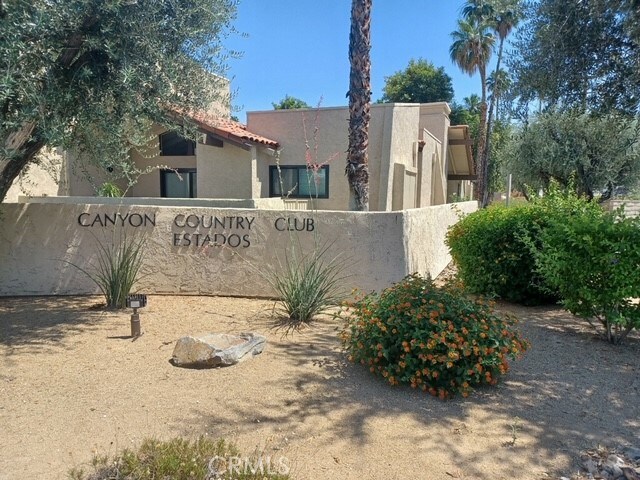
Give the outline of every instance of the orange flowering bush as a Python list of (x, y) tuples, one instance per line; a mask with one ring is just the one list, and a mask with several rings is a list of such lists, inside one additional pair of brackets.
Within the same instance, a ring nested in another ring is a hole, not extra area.
[(500, 377), (509, 370), (508, 359), (516, 359), (528, 346), (515, 329), (516, 319), (508, 315), (501, 317), (493, 312), (492, 304), (481, 300), (472, 300), (455, 287), (437, 288), (431, 280), (415, 275), (411, 275), (379, 294), (369, 294), (346, 305), (341, 316), (347, 323), (341, 335), (350, 360), (367, 366), (372, 373), (383, 376), (392, 385), (407, 384), (445, 400), (459, 393), (465, 397), (478, 385), (486, 384), (495, 385)]

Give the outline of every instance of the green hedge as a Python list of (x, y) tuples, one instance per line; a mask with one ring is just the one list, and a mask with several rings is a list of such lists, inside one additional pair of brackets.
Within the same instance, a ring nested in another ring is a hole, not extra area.
[(595, 212), (586, 212), (580, 215), (571, 216), (551, 224), (542, 233), (542, 247), (536, 252), (537, 268), (544, 277), (547, 284), (559, 292), (563, 306), (574, 314), (587, 319), (595, 325), (601, 324), (609, 341), (615, 344), (621, 343), (631, 330), (640, 328), (640, 305), (634, 299), (640, 298), (640, 218), (623, 218), (615, 213), (599, 214)]
[(534, 202), (511, 207), (494, 206), (472, 213), (450, 228), (447, 235), (447, 243), (458, 269), (459, 276), (468, 290), (473, 293), (499, 297), (506, 300), (527, 305), (549, 303), (558, 300), (556, 290), (545, 282), (542, 276), (537, 272), (533, 252), (540, 249), (541, 232), (554, 221), (563, 222), (568, 218), (590, 212), (596, 215), (602, 214), (602, 210), (597, 204), (578, 197), (574, 194), (561, 192), (553, 187), (545, 197)]
[(447, 242), (453, 259), (458, 269), (458, 274), (467, 289), (473, 293), (499, 297), (514, 302), (528, 304), (536, 304), (554, 301), (554, 296), (545, 290), (540, 276), (535, 273), (535, 260), (529, 252), (528, 240), (536, 238), (540, 230), (546, 223), (543, 209), (533, 203), (509, 208), (502, 206), (494, 206), (472, 213), (450, 228), (447, 237)]

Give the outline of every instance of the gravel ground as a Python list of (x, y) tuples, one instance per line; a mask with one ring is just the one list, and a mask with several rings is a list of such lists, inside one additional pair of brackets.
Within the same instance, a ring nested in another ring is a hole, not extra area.
[[(71, 467), (88, 463), (94, 453), (107, 454), (139, 444), (144, 437), (169, 438), (176, 435), (222, 437), (236, 441), (241, 448), (284, 457), (296, 479), (550, 479), (577, 471), (581, 453), (602, 444), (611, 447), (640, 446), (640, 340), (636, 334), (622, 347), (613, 347), (595, 336), (586, 324), (557, 308), (526, 308), (503, 304), (497, 308), (514, 312), (521, 320), (520, 329), (533, 346), (523, 359), (512, 364), (512, 370), (497, 387), (482, 389), (467, 398), (443, 402), (405, 387), (392, 388), (363, 369), (345, 362), (337, 337), (340, 325), (332, 318), (323, 318), (304, 330), (287, 335), (275, 328), (270, 315), (273, 305), (270, 301), (237, 298), (150, 296), (149, 306), (141, 311), (143, 336), (133, 342), (129, 337), (129, 313), (100, 310), (98, 297), (0, 298), (0, 480), (64, 478)], [(254, 359), (226, 369), (198, 370), (176, 368), (169, 362), (175, 341), (183, 335), (210, 332), (236, 333), (246, 331), (262, 332), (269, 340), (265, 351)]]

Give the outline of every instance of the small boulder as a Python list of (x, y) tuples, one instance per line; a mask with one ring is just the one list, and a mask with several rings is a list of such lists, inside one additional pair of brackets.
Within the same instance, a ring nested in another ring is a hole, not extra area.
[(198, 368), (230, 366), (251, 358), (263, 351), (266, 341), (264, 336), (253, 333), (241, 333), (236, 335), (216, 333), (203, 335), (198, 337), (186, 336), (179, 339), (175, 346), (172, 357), (172, 362), (175, 366)]

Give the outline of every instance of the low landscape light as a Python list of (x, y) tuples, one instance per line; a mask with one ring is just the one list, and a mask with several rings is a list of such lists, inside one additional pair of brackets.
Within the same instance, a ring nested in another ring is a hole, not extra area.
[(133, 308), (133, 312), (131, 316), (131, 337), (136, 338), (141, 335), (140, 318), (139, 320), (138, 308), (146, 307), (147, 303), (147, 295), (143, 294), (132, 294), (127, 296), (126, 301), (126, 307)]

